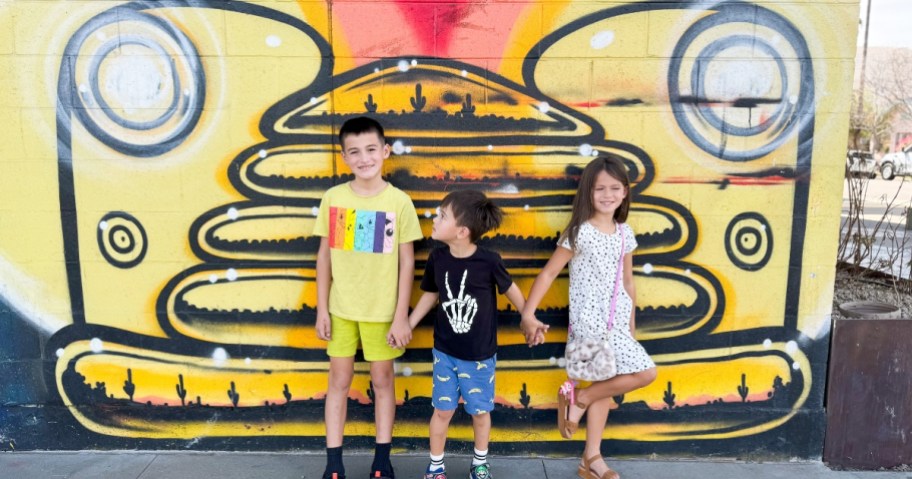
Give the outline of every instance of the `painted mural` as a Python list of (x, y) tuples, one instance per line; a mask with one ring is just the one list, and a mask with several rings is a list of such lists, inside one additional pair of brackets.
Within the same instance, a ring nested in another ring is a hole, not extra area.
[[(778, 2), (342, 2), (165, 0), (156, 2), (0, 1), (0, 125), (0, 288), (5, 332), (0, 349), (10, 379), (0, 412), (0, 448), (125, 448), (272, 449), (323, 447), (322, 409), (329, 363), (314, 331), (316, 238), (311, 233), (323, 190), (348, 178), (334, 134), (348, 117), (368, 114), (385, 125), (393, 150), (384, 174), (413, 198), (426, 238), (416, 245), (418, 275), (429, 250), (432, 214), (446, 191), (481, 188), (506, 210), (506, 220), (482, 242), (499, 252), (526, 293), (565, 224), (581, 167), (602, 151), (623, 156), (633, 181), (638, 336), (659, 366), (653, 385), (616, 399), (606, 432), (608, 454), (639, 454), (820, 457), (824, 427), (823, 401), (841, 181), (857, 3), (813, 1), (790, 5)], [(503, 298), (493, 442), (500, 453), (576, 451), (555, 429), (556, 390), (565, 377), (562, 359), (567, 320), (566, 275), (546, 297), (540, 318), (552, 326), (545, 345), (529, 349), (518, 329), (519, 316)], [(395, 368), (398, 407), (394, 444), (424, 448), (430, 406), (432, 331), (427, 320)], [(366, 368), (357, 368), (345, 434), (357, 445), (372, 445), (372, 390)], [(457, 416), (450, 434), (458, 442), (472, 439), (468, 416)]]

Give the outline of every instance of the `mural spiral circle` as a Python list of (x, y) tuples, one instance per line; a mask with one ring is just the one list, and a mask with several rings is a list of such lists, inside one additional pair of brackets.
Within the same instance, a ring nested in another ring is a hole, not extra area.
[(205, 77), (196, 48), (186, 35), (169, 20), (133, 11), (121, 11), (116, 15), (102, 15), (85, 26), (73, 63), (74, 113), (91, 134), (107, 145), (123, 153), (144, 157), (160, 155), (178, 146), (198, 122), (205, 97)]
[(769, 262), (773, 249), (773, 234), (771, 226), (763, 216), (754, 212), (747, 212), (738, 215), (732, 219), (726, 229), (725, 236), (725, 246), (727, 255), (734, 265), (749, 272), (761, 269)]
[(139, 264), (144, 258), (148, 245), (146, 233), (140, 222), (132, 216), (123, 212), (112, 212), (105, 215), (99, 222), (97, 232), (97, 239), (100, 251), (103, 256), (111, 265), (124, 269), (131, 268)]
[(674, 115), (679, 127), (697, 146), (723, 160), (739, 162), (754, 160), (770, 153), (787, 141), (812, 107), (813, 96), (805, 81), (810, 73), (804, 62), (804, 46), (798, 40), (800, 36), (792, 25), (777, 15), (765, 10), (731, 6), (697, 22), (688, 29), (676, 46), (670, 62), (668, 84), (670, 100), (675, 106)]

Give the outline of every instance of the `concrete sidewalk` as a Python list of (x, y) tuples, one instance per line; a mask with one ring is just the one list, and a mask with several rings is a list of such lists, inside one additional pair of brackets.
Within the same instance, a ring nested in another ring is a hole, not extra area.
[[(208, 479), (320, 479), (325, 462), (324, 455), (311, 453), (266, 453), (109, 451), (103, 452), (0, 452), (0, 478), (30, 479), (81, 478), (88, 479), (169, 479), (202, 477)], [(882, 472), (832, 471), (820, 462), (754, 463), (732, 461), (660, 460), (608, 460), (624, 479), (748, 479), (753, 478), (776, 479), (854, 479), (912, 479), (912, 472)], [(577, 459), (491, 457), (492, 473), (498, 479), (576, 478)], [(424, 454), (394, 455), (393, 461), (398, 479), (417, 479), (422, 477), (428, 459)], [(367, 479), (371, 455), (353, 455), (345, 457), (347, 477), (351, 479)], [(450, 478), (466, 478), (471, 458), (467, 456), (447, 456), (447, 467)]]

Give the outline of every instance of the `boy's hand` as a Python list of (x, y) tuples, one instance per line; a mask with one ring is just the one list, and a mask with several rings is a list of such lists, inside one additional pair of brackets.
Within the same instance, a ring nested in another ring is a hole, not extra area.
[(394, 319), (387, 336), (387, 341), (390, 347), (401, 349), (406, 347), (411, 340), (412, 336), (412, 330), (409, 325), (408, 316)]
[(315, 327), (318, 338), (322, 340), (327, 341), (331, 340), (331, 320), (329, 314), (325, 312), (318, 312), (317, 314)]
[(524, 335), (526, 342), (530, 347), (544, 343), (545, 339), (545, 334), (548, 330), (549, 326), (540, 321), (533, 315), (526, 316), (524, 315), (520, 323), (520, 327)]

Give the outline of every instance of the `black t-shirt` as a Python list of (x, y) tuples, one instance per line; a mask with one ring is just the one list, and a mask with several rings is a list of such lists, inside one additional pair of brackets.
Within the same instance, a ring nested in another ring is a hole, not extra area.
[(421, 285), (422, 291), (440, 293), (434, 330), (434, 348), (462, 360), (483, 360), (495, 356), (497, 348), (497, 293), (504, 294), (514, 282), (497, 253), (480, 247), (468, 258), (454, 258), (446, 245), (432, 250), (429, 256)]

